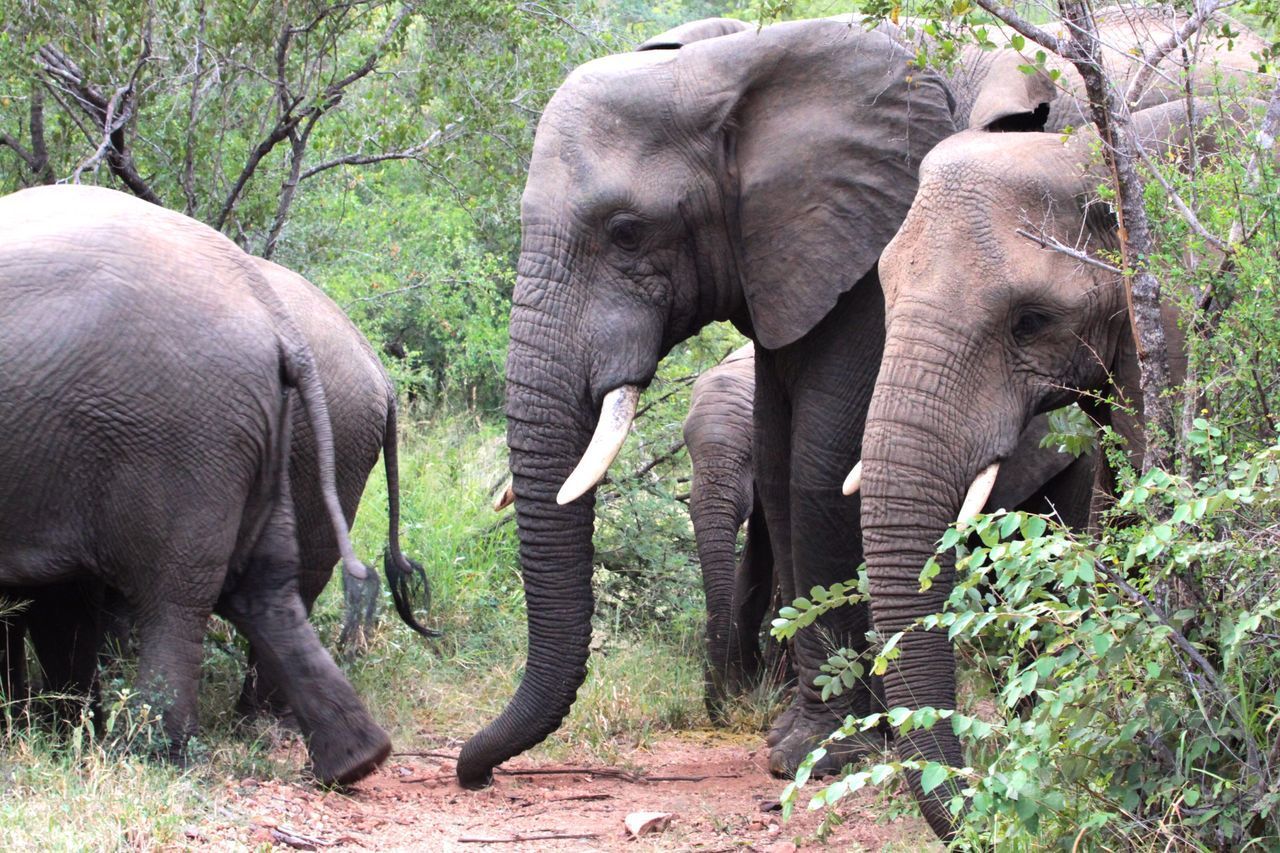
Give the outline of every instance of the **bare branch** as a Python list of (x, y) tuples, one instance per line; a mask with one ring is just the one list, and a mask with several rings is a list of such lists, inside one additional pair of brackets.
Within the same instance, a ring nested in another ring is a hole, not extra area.
[(1123, 270), (1085, 253), (1066, 245), (1051, 237), (1041, 236), (1020, 228), (1015, 233), (1034, 242), (1047, 249), (1062, 253), (1082, 262), (1102, 269), (1115, 274), (1123, 275)]
[(977, 5), (1002, 21), (1020, 34), (1048, 50), (1065, 57), (1066, 49), (1063, 40), (1038, 27), (1019, 15), (1013, 8), (1001, 5), (993, 0), (975, 0)]
[(32, 153), (27, 151), (17, 140), (7, 133), (0, 133), (0, 146), (8, 147), (22, 160), (29, 170), (35, 171), (37, 167), (37, 162), (35, 157)]
[(106, 96), (87, 80), (81, 69), (54, 45), (44, 45), (38, 51), (36, 63), (50, 83), (73, 99), (80, 108), (101, 130), (101, 143), (94, 137), (96, 150), (73, 174), (72, 179), (77, 181), (84, 169), (104, 159), (115, 176), (135, 195), (160, 206), (162, 201), (139, 172), (128, 147), (125, 129), (134, 114), (138, 81), (145, 65), (150, 61), (152, 53), (151, 29), (149, 21), (143, 37), (143, 48), (127, 82), (115, 90), (111, 96)]
[(122, 97), (127, 93), (127, 89), (123, 87), (115, 92), (108, 101), (103, 119), (104, 130), (102, 140), (97, 149), (76, 168), (69, 180), (73, 183), (79, 183), (81, 175), (85, 170), (95, 167), (105, 156), (112, 145), (112, 136), (118, 128), (116, 117), (117, 105)]
[[(1246, 169), (1246, 182), (1249, 187), (1256, 187), (1263, 158), (1272, 157), (1277, 138), (1280, 134), (1280, 81), (1278, 81), (1272, 92), (1264, 115), (1254, 135), (1255, 150)], [(1232, 226), (1228, 241), (1233, 244), (1238, 244), (1244, 237), (1243, 230), (1244, 224), (1242, 219), (1237, 219)]]
[(351, 4), (340, 4), (330, 7), (305, 27), (291, 27), (286, 24), (278, 38), (276, 51), (277, 77), (274, 83), (277, 89), (280, 111), (275, 125), (250, 153), (249, 158), (225, 199), (214, 224), (215, 229), (223, 230), (242, 193), (263, 159), (278, 145), (287, 139), (291, 141), (290, 174), (282, 185), (280, 202), (263, 251), (269, 254), (273, 250), (291, 203), (297, 182), (301, 179), (301, 165), (311, 130), (319, 119), (341, 101), (346, 88), (369, 74), (376, 66), (390, 42), (414, 8), (411, 3), (405, 3), (360, 65), (345, 76), (328, 84), (320, 95), (305, 109), (295, 112), (303, 100), (290, 94), (287, 76), (287, 53), (294, 35), (308, 32), (330, 14), (350, 8)]
[(460, 135), (461, 123), (451, 123), (444, 128), (434, 132), (425, 140), (415, 145), (400, 151), (371, 154), (354, 153), (340, 156), (307, 169), (300, 174), (301, 181), (327, 170), (344, 165), (364, 165), (393, 160), (413, 159), (430, 148), (444, 142), (452, 141)]
[(1158, 166), (1151, 158), (1139, 140), (1135, 139), (1134, 150), (1146, 165), (1150, 173), (1164, 189), (1169, 198), (1192, 230), (1216, 248), (1226, 254), (1231, 254), (1235, 251), (1233, 247), (1208, 231), (1199, 220), (1197, 216), (1164, 177)]
[(1132, 80), (1124, 96), (1124, 100), (1130, 107), (1135, 106), (1149, 84), (1159, 65), (1170, 53), (1187, 43), (1216, 12), (1234, 5), (1238, 0), (1196, 0), (1194, 13), (1174, 32), (1164, 41), (1149, 48), (1141, 57), (1139, 70)]

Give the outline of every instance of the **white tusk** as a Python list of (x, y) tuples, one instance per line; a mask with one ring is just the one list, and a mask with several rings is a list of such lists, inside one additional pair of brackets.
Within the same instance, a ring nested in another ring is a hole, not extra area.
[(557, 496), (557, 504), (564, 505), (572, 502), (594, 487), (604, 477), (626, 438), (636, 411), (640, 390), (637, 386), (626, 385), (615, 389), (607, 394), (602, 402), (600, 417), (594, 434), (578, 465), (566, 480)]
[(493, 501), (493, 511), (498, 512), (514, 503), (515, 497), (513, 490), (513, 483), (510, 480), (500, 495)]
[(842, 490), (843, 494), (847, 496), (853, 495), (860, 490), (862, 475), (862, 462), (858, 461), (854, 466), (843, 483)]
[(969, 521), (981, 511), (991, 494), (999, 471), (999, 462), (994, 462), (978, 474), (969, 488), (957, 518), (957, 523), (963, 524)]

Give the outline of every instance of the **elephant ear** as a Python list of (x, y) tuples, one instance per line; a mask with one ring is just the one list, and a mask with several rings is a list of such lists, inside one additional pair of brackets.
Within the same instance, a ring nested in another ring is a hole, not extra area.
[(1044, 130), (1049, 117), (1051, 105), (1058, 93), (1055, 83), (1046, 73), (1021, 54), (1013, 50), (1000, 50), (992, 58), (988, 71), (979, 88), (970, 113), (968, 128), (996, 132), (1031, 132)]
[(647, 40), (638, 47), (638, 51), (670, 49), (678, 49), (690, 43), (745, 31), (754, 28), (750, 23), (734, 19), (719, 17), (693, 21), (668, 30)]
[(704, 93), (708, 135), (723, 145), (726, 218), (756, 341), (770, 350), (790, 344), (810, 331), (875, 264), (915, 198), (919, 162), (937, 142), (954, 132), (951, 98), (940, 77), (910, 65), (913, 54), (884, 34), (836, 21), (789, 22), (698, 43), (681, 50), (674, 70), (681, 88)]

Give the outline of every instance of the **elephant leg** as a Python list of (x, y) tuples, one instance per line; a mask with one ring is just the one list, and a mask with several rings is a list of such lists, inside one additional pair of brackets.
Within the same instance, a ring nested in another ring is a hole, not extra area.
[[(795, 580), (792, 567), (790, 504), (791, 458), (789, 444), (791, 416), (790, 406), (782, 385), (775, 373), (773, 354), (758, 347), (756, 351), (756, 401), (754, 409), (753, 464), (758, 513), (763, 516), (768, 530), (778, 597), (784, 606), (796, 599)], [(774, 721), (766, 737), (766, 743), (771, 749), (788, 736), (796, 718), (798, 706), (794, 701)]]
[[(862, 557), (858, 500), (841, 496), (842, 476), (860, 455), (862, 430), (871, 395), (883, 331), (883, 299), (873, 275), (846, 294), (810, 336), (765, 358), (772, 393), (784, 395), (790, 404), (784, 408), (761, 403), (762, 376), (757, 375), (757, 408), (788, 414), (786, 422), (766, 427), (765, 432), (787, 437), (789, 461), (786, 481), (788, 541), (778, 545), (779, 528), (772, 513), (767, 518), (779, 572), (791, 571), (790, 589), (807, 596), (810, 588), (853, 580)], [(836, 608), (797, 633), (791, 645), (798, 684), (784, 732), (773, 731), (770, 768), (776, 775), (791, 776), (805, 756), (849, 716), (864, 716), (876, 710), (869, 678), (864, 674), (849, 688), (824, 700), (814, 681), (829, 656), (838, 650), (870, 670), (867, 633), (871, 626), (867, 604)], [(814, 769), (816, 776), (838, 773), (843, 766), (885, 745), (877, 733), (832, 744), (826, 757)], [(786, 575), (782, 574), (784, 601), (788, 601)], [(790, 566), (782, 564), (789, 548)]]
[(270, 684), (279, 685), (307, 742), (315, 775), (324, 784), (348, 784), (369, 775), (390, 753), (391, 745), (387, 734), (373, 721), (356, 693), (322, 645), (308, 621), (306, 609), (299, 594), (297, 572), (298, 551), (291, 503), (286, 485), (242, 575), (225, 590), (218, 604), (218, 612), (230, 619), (247, 638), (257, 654), (257, 667)]
[(35, 653), (43, 674), (43, 691), (48, 694), (54, 719), (60, 723), (74, 725), (80, 719), (80, 710), (87, 702), (92, 712), (96, 731), (101, 727), (100, 700), (97, 677), (98, 659), (104, 633), (102, 584), (93, 580), (81, 580), (42, 590), (33, 598), (29, 611), (28, 627)]
[[(181, 765), (186, 762), (186, 743), (198, 728), (198, 686), (202, 655), (202, 642), (211, 606), (187, 603), (174, 596), (164, 596), (161, 603), (139, 607), (137, 629), (139, 644), (139, 654), (137, 683), (142, 695), (162, 716), (164, 732), (168, 740), (167, 756)], [(170, 575), (178, 578), (180, 569), (169, 567)], [(205, 569), (197, 575), (216, 570)], [(223, 572), (216, 572), (215, 577), (221, 577)]]
[[(251, 644), (247, 656), (247, 667), (240, 695), (236, 705), (236, 712), (243, 717), (269, 716), (274, 718), (287, 728), (297, 729), (298, 725), (282, 688), (258, 666), (258, 650)], [(330, 547), (325, 552), (314, 556), (302, 551), (300, 559), (304, 567), (298, 574), (299, 594), (308, 619), (316, 601), (331, 577), (333, 567), (340, 559), (336, 548)], [(318, 572), (313, 569), (317, 565), (324, 565), (325, 569)]]

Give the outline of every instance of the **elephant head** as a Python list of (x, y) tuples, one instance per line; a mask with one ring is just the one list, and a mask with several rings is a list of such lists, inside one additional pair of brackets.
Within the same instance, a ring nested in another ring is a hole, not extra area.
[(911, 201), (919, 158), (952, 130), (949, 97), (936, 75), (909, 67), (910, 53), (886, 36), (830, 21), (788, 23), (692, 42), (676, 50), (654, 50), (601, 58), (576, 69), (551, 99), (539, 123), (522, 205), (522, 244), (511, 316), (507, 380), (508, 439), (529, 623), (528, 663), (520, 688), (499, 718), (464, 745), (456, 772), (466, 787), (487, 784), (493, 767), (546, 738), (567, 714), (585, 677), (591, 628), (594, 487), (626, 434), (640, 389), (651, 381), (661, 356), (709, 322), (730, 320), (762, 346), (779, 347), (803, 338), (873, 266)]
[[(861, 481), (863, 532), (874, 622), (884, 636), (909, 629), (915, 619), (941, 611), (954, 583), (954, 566), (940, 557), (943, 571), (930, 589), (922, 592), (919, 573), (946, 528), (959, 517), (982, 508), (996, 467), (1013, 453), (1020, 433), (1033, 417), (1079, 397), (1083, 404), (1111, 392), (1141, 410), (1136, 356), (1121, 277), (1105, 257), (1119, 246), (1112, 210), (1097, 194), (1104, 175), (1096, 162), (1097, 134), (1081, 131), (1065, 142), (1058, 133), (996, 134), (968, 131), (947, 139), (922, 164), (918, 198), (881, 260), (880, 272), (886, 303), (886, 346), (864, 433)], [(955, 663), (945, 632), (909, 630), (898, 646), (903, 652), (884, 678), (888, 706), (955, 708)], [(903, 737), (902, 756), (964, 765), (959, 743), (947, 726)], [(1186, 115), (1186, 103), (1162, 105), (1133, 115), (1138, 134), (1158, 147), (1188, 135), (1170, 119)], [(1144, 452), (1137, 418), (1096, 404), (1089, 408), (1128, 438), (1131, 455)], [(951, 829), (945, 785), (921, 804), (931, 824), (943, 836)], [(1185, 370), (1185, 358), (1172, 307), (1164, 316), (1175, 383)]]

